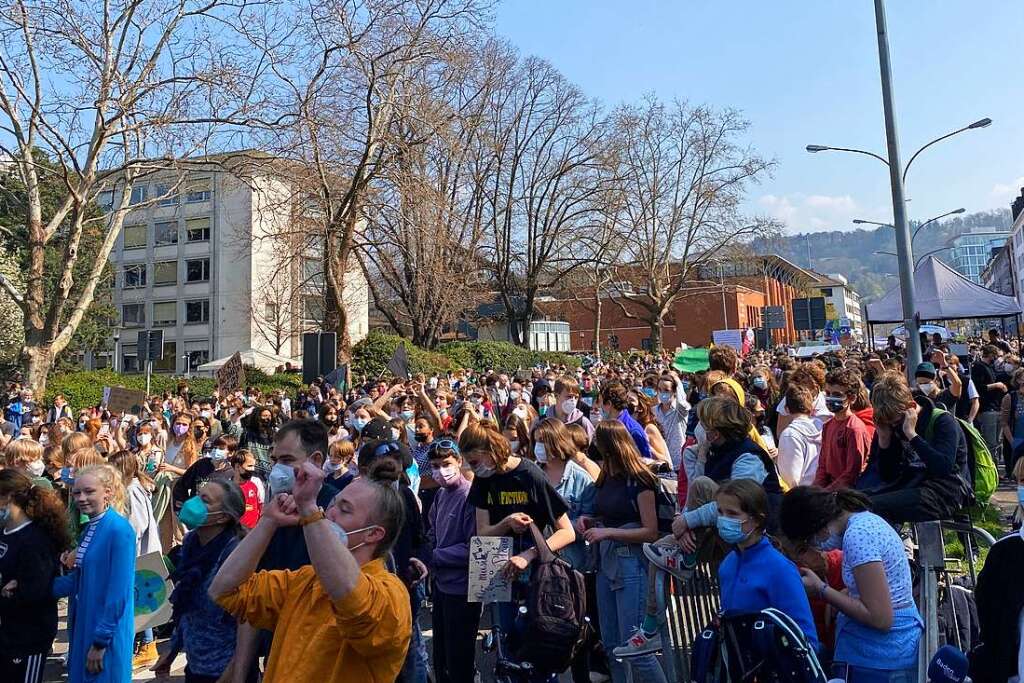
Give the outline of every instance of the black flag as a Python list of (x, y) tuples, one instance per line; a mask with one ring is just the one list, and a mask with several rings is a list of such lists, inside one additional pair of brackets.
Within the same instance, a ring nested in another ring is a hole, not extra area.
[(394, 377), (407, 380), (410, 379), (409, 366), (409, 361), (404, 342), (402, 342), (396, 349), (396, 350), (386, 366), (387, 370), (391, 372)]

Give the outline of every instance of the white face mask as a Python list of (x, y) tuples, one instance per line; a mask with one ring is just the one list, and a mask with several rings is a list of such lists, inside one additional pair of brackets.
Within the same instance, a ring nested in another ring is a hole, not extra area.
[(518, 451), (520, 446), (520, 442), (517, 440), (511, 440), (510, 442), (510, 446), (511, 450), (514, 454)]
[(546, 449), (543, 443), (536, 443), (534, 446), (534, 452), (535, 458), (538, 463), (543, 464), (547, 463), (548, 459), (546, 453)]
[(30, 462), (27, 468), (33, 477), (38, 477), (42, 476), (45, 470), (45, 463), (41, 460), (36, 460), (31, 462)]
[(144, 447), (150, 443), (152, 438), (151, 434), (140, 434), (137, 438), (139, 445)]
[(934, 383), (927, 382), (925, 383), (918, 383), (918, 389), (922, 392), (927, 395), (932, 393), (932, 392), (935, 387)]
[(569, 398), (562, 402), (561, 407), (562, 412), (567, 415), (571, 415), (575, 411), (577, 406), (577, 402), (575, 398)]
[(529, 414), (525, 406), (519, 406), (513, 410), (514, 414), (524, 421), (528, 419)]

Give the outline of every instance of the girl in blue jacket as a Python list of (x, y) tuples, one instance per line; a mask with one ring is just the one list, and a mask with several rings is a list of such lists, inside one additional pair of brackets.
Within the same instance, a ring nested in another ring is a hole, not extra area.
[(772, 545), (765, 533), (769, 504), (765, 490), (751, 479), (735, 479), (724, 484), (717, 492), (716, 499), (718, 509), (717, 526), (719, 535), (734, 548), (720, 565), (719, 572), (722, 612), (727, 613), (752, 613), (768, 608), (774, 608), (786, 614), (801, 628), (808, 642), (816, 651), (820, 648), (808, 599), (797, 567)]

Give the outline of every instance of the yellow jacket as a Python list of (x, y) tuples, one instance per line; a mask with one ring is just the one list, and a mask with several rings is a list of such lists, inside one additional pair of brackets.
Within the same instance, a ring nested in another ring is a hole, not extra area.
[(411, 635), (411, 611), (409, 594), (399, 579), (387, 571), (381, 558), (364, 565), (357, 587), (342, 599), (334, 601), (325, 593), (312, 566), (305, 566), (296, 571), (260, 571), (234, 591), (221, 597), (218, 602), (226, 611), (258, 628), (273, 630), (274, 635), (264, 680), (270, 683), (393, 683), (403, 665)]

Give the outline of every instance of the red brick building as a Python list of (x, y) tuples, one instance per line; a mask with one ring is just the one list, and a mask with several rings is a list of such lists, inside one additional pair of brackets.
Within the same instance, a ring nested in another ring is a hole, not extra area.
[[(771, 255), (756, 257), (710, 269), (698, 277), (707, 283), (718, 280), (720, 284), (703, 284), (688, 290), (677, 301), (665, 319), (662, 334), (663, 347), (674, 350), (682, 343), (692, 346), (703, 346), (711, 342), (713, 330), (753, 327), (758, 329), (762, 324), (760, 309), (765, 306), (783, 306), (786, 310), (787, 329), (773, 331), (773, 340), (776, 344), (794, 342), (798, 336), (793, 326), (791, 302), (818, 276), (800, 268), (780, 257)], [(602, 347), (617, 346), (621, 349), (646, 348), (650, 346), (650, 327), (644, 322), (641, 309), (629, 301), (606, 298), (602, 303), (600, 334)], [(593, 349), (594, 323), (594, 303), (563, 298), (546, 304), (546, 308), (554, 317), (570, 322), (571, 350), (582, 351)], [(623, 309), (640, 317), (636, 319), (627, 316)]]

